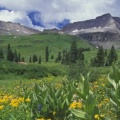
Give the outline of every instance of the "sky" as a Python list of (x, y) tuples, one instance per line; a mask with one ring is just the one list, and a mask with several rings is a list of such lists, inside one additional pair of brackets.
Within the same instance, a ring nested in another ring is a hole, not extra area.
[(0, 0), (0, 20), (8, 22), (9, 21), (15, 23), (19, 23), (28, 27), (29, 27), (40, 30), (57, 28), (58, 29), (59, 29), (68, 24), (72, 22), (83, 21), (88, 19), (92, 19), (96, 18), (96, 17), (106, 13), (110, 13), (113, 16), (120, 17), (120, 11), (119, 13), (120, 5), (120, 0)]

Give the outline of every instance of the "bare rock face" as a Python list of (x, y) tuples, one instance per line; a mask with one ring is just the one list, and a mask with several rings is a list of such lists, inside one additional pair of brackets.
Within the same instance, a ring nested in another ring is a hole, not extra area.
[[(104, 48), (109, 48), (112, 46), (110, 45), (109, 47), (109, 42), (113, 42), (111, 43), (114, 44), (117, 42), (117, 47), (115, 48), (120, 48), (120, 46), (118, 46), (118, 41), (120, 41), (120, 18), (118, 17), (113, 17), (108, 13), (106, 14), (105, 14), (101, 16), (94, 18), (96, 19), (85, 20), (87, 21), (82, 21), (71, 23), (67, 25), (64, 28), (63, 26), (62, 32), (66, 34), (75, 35), (80, 37), (80, 38), (88, 40), (89, 42), (97, 46), (102, 45), (103, 45)], [(107, 43), (107, 47), (106, 46), (105, 44)]]
[(25, 35), (36, 34), (40, 32), (40, 31), (32, 29), (33, 28), (29, 28), (19, 24), (10, 22), (6, 22), (0, 21), (0, 35)]

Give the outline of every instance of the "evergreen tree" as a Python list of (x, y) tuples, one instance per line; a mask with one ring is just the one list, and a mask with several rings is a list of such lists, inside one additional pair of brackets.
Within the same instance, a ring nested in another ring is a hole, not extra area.
[(41, 56), (39, 56), (39, 58), (38, 63), (41, 64)]
[(78, 60), (80, 60), (84, 61), (84, 56), (83, 51), (84, 50), (80, 49), (78, 51)]
[(51, 55), (51, 59), (54, 59), (54, 55)]
[(78, 58), (78, 52), (77, 45), (75, 41), (73, 41), (71, 45), (70, 52), (70, 57), (69, 55), (70, 59), (70, 63), (76, 63)]
[(33, 62), (34, 64), (37, 60), (38, 62), (37, 55), (34, 54), (33, 57)]
[(13, 62), (14, 60), (14, 62), (18, 62), (18, 60), (17, 51), (15, 49), (14, 56)]
[(2, 48), (0, 50), (0, 59), (4, 59), (4, 54)]
[(10, 44), (8, 44), (7, 49), (7, 60), (12, 62), (14, 58), (14, 54), (11, 49)]
[(18, 60), (20, 63), (21, 59), (21, 54), (19, 52), (18, 56)]
[(25, 62), (25, 60), (23, 56), (21, 60), (23, 62)]
[(56, 62), (60, 62), (62, 58), (61, 52), (58, 52), (58, 55), (55, 61)]
[(112, 46), (109, 54), (107, 60), (107, 65), (110, 65), (117, 60), (118, 56), (114, 47), (115, 46)]
[(45, 55), (45, 62), (48, 62), (49, 60), (49, 51), (48, 46), (46, 46)]
[(95, 62), (97, 63), (95, 63), (97, 67), (101, 67), (104, 66), (105, 62), (105, 58), (104, 51), (102, 46), (100, 46), (98, 50), (97, 55), (95, 59)]

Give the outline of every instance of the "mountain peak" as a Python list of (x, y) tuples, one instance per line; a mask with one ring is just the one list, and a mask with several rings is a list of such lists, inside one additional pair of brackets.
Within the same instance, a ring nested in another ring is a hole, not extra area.
[(107, 14), (104, 14), (100, 16), (96, 17), (96, 19), (100, 19), (105, 18), (103, 19), (110, 18), (112, 17), (110, 13), (105, 13)]
[(88, 32), (100, 32), (109, 31), (111, 28), (112, 32), (113, 30), (118, 31), (120, 31), (120, 18), (118, 18), (112, 17), (110, 13), (105, 13), (107, 14), (104, 14), (95, 18), (96, 19), (92, 19), (84, 21), (80, 21), (69, 24), (66, 26), (62, 28), (63, 32), (70, 34), (74, 34), (74, 35), (79, 33)]
[(40, 31), (30, 28), (27, 27), (19, 24), (20, 23), (16, 23), (8, 22), (0, 21), (0, 35), (25, 35), (36, 34), (40, 32)]

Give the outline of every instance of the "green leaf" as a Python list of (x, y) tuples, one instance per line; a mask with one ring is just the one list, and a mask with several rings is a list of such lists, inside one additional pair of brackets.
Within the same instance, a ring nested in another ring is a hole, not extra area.
[(78, 110), (74, 109), (70, 109), (70, 110), (75, 116), (80, 118), (87, 119), (88, 120), (89, 118), (89, 117), (85, 112)]
[(87, 77), (84, 81), (84, 85), (83, 92), (85, 95), (85, 96), (89, 95), (89, 74), (87, 74)]
[(42, 108), (43, 113), (44, 112), (47, 112), (48, 105), (46, 104), (44, 104)]
[(85, 105), (85, 109), (86, 113), (89, 113), (87, 114), (92, 115), (94, 110), (95, 104), (95, 99), (91, 93), (86, 100)]

